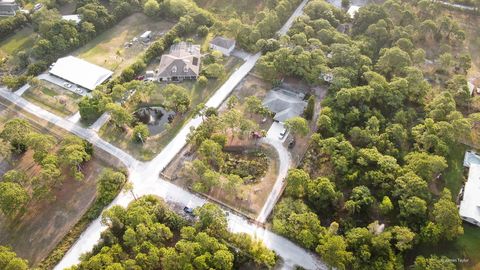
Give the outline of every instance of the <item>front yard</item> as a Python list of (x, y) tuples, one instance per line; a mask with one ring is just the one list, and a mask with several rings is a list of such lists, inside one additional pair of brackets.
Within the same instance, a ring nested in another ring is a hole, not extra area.
[(78, 110), (78, 104), (81, 99), (81, 96), (49, 82), (42, 80), (38, 80), (37, 84), (30, 87), (22, 96), (27, 100), (51, 112), (63, 117), (68, 116), (75, 114)]
[[(132, 134), (129, 134), (113, 125), (108, 123), (101, 128), (99, 132), (100, 136), (109, 142), (125, 150), (136, 158), (142, 160), (151, 160), (163, 149), (193, 115), (194, 108), (199, 104), (207, 101), (238, 67), (242, 64), (242, 60), (234, 57), (225, 58), (223, 64), (225, 68), (225, 75), (217, 79), (210, 79), (204, 88), (196, 82), (192, 81), (186, 81), (176, 84), (183, 87), (189, 92), (190, 104), (190, 108), (186, 113), (177, 115), (164, 131), (156, 135), (150, 137), (145, 141), (143, 145), (132, 141)], [(148, 100), (139, 105), (140, 107), (161, 106), (163, 101), (161, 93), (166, 84), (157, 83)]]

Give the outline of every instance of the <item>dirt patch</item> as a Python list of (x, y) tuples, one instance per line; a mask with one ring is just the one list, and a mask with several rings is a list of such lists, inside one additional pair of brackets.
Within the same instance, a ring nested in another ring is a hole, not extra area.
[[(84, 181), (76, 181), (64, 170), (65, 179), (62, 184), (52, 190), (52, 200), (46, 200), (31, 202), (23, 215), (13, 220), (8, 220), (0, 214), (0, 245), (10, 245), (18, 255), (28, 260), (32, 266), (41, 261), (57, 244), (78, 221), (89, 208), (96, 195), (96, 180), (101, 170), (111, 164), (118, 164), (118, 160), (97, 150), (93, 158), (82, 166), (85, 177)], [(16, 106), (0, 104), (0, 119), (1, 127), (9, 119), (17, 117), (28, 119), (34, 129), (38, 132), (52, 134), (59, 142), (67, 133), (63, 130), (42, 120), (20, 111)], [(37, 174), (40, 168), (32, 159), (33, 151), (28, 151), (13, 163), (2, 162), (2, 172), (12, 169), (18, 169), (25, 170), (30, 178)]]
[[(83, 166), (83, 171), (86, 178), (82, 181), (77, 181), (68, 176), (61, 186), (53, 190), (54, 200), (45, 200), (30, 203), (27, 207), (27, 212), (21, 217), (10, 221), (5, 218), (0, 216), (0, 244), (11, 246), (16, 253), (23, 258), (27, 259), (31, 265), (35, 265), (48, 255), (51, 251), (64, 236), (79, 220), (88, 209), (95, 198), (96, 190), (96, 181), (97, 177), (106, 164), (95, 157)], [(38, 168), (31, 158), (31, 153), (25, 155), (21, 160), (17, 168), (29, 168), (29, 175), (34, 175)]]
[(39, 79), (38, 85), (33, 86), (29, 89), (22, 95), (25, 99), (46, 109), (56, 114), (63, 116), (68, 116), (73, 114), (78, 111), (78, 104), (81, 100), (81, 96), (60, 87), (51, 83)]
[[(276, 150), (269, 146), (265, 145), (255, 145), (247, 141), (235, 139), (225, 147), (232, 148), (241, 148), (246, 149), (257, 148), (262, 150), (267, 156), (269, 160), (269, 166), (264, 176), (257, 183), (247, 184), (243, 185), (238, 193), (234, 195), (230, 195), (220, 187), (213, 188), (206, 195), (222, 202), (231, 208), (241, 212), (246, 215), (255, 218), (262, 208), (276, 180), (278, 173), (279, 159)], [(190, 162), (196, 159), (196, 154), (189, 154), (190, 150), (187, 148), (171, 162), (164, 172), (165, 178), (169, 179), (177, 185), (187, 188), (191, 186), (187, 179), (183, 175), (186, 162)], [(241, 192), (245, 196), (238, 196)]]

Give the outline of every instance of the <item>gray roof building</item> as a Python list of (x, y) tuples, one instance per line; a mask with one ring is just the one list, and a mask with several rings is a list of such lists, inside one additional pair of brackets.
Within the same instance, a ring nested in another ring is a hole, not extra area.
[(0, 0), (0, 16), (15, 16), (16, 14), (16, 12), (20, 10), (19, 5), (14, 1), (16, 0)]
[(235, 40), (226, 38), (224, 37), (218, 36), (214, 38), (210, 43), (219, 47), (221, 47), (227, 49), (232, 48), (230, 47), (235, 46)]
[(266, 96), (263, 101), (263, 105), (267, 107), (271, 112), (275, 113), (274, 120), (279, 122), (283, 122), (294, 117), (299, 116), (302, 114), (307, 104), (303, 99), (304, 95), (297, 93), (284, 89), (274, 89), (269, 92)]
[(160, 64), (158, 70), (158, 75), (159, 81), (174, 81), (188, 79), (195, 79), (198, 77), (200, 70), (200, 61), (201, 57), (200, 50), (200, 46), (185, 42), (181, 42), (174, 45), (170, 48), (169, 54), (162, 55)]
[(223, 54), (229, 56), (235, 48), (236, 42), (235, 40), (226, 38), (225, 37), (217, 36), (209, 43), (211, 49), (220, 51)]

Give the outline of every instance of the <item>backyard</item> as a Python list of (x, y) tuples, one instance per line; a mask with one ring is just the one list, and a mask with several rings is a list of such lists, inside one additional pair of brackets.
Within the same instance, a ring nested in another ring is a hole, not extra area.
[(30, 27), (25, 27), (8, 38), (0, 42), (0, 57), (4, 57), (8, 55), (11, 55), (19, 51), (31, 48), (34, 42), (34, 38), (33, 29)]
[[(124, 19), (110, 29), (101, 34), (81, 48), (71, 54), (75, 56), (113, 71), (115, 76), (121, 73), (122, 70), (134, 62), (139, 54), (148, 48), (148, 44), (139, 40), (132, 42), (133, 38), (138, 37), (143, 33), (147, 31), (152, 31), (152, 41), (160, 37), (172, 27), (175, 23), (162, 20), (155, 20), (142, 13), (135, 13)], [(125, 46), (131, 42), (131, 45)]]
[(75, 114), (78, 110), (78, 103), (81, 99), (81, 96), (70, 91), (66, 90), (61, 87), (46, 81), (42, 80), (38, 80), (38, 83), (26, 91), (22, 96), (27, 100), (43, 108), (63, 117), (68, 116)]
[[(442, 255), (456, 261), (460, 269), (479, 269), (480, 265), (480, 259), (477, 254), (480, 254), (480, 228), (474, 226), (464, 222), (463, 224), (464, 232), (465, 233), (452, 242), (444, 242), (437, 245), (435, 249), (432, 249), (431, 246), (426, 247), (420, 246), (414, 249), (411, 253), (416, 255), (420, 254), (425, 256), (432, 254)], [(445, 182), (445, 187), (451, 190), (453, 198), (456, 199), (461, 187), (466, 179), (464, 175), (465, 171), (463, 166), (463, 162), (465, 151), (471, 148), (462, 144), (451, 146), (451, 152), (448, 159), (448, 167), (445, 173), (442, 177)]]
[[(99, 133), (101, 137), (119, 147), (141, 160), (150, 160), (164, 148), (183, 126), (192, 116), (193, 109), (199, 104), (207, 101), (210, 96), (223, 84), (242, 62), (239, 58), (230, 57), (224, 60), (224, 65), (226, 72), (224, 76), (218, 79), (210, 79), (204, 88), (196, 82), (186, 81), (176, 84), (183, 87), (189, 91), (189, 96), (191, 101), (190, 110), (183, 114), (178, 114), (164, 131), (160, 133), (150, 137), (144, 142), (143, 146), (137, 143), (132, 141), (131, 137), (122, 130), (108, 123), (101, 128)], [(148, 101), (142, 103), (139, 107), (156, 106), (161, 105), (162, 101), (161, 91), (167, 84), (156, 84), (155, 88), (150, 96)]]
[(265, 1), (253, 0), (237, 1), (239, 0), (229, 0), (225, 1), (217, 0), (194, 0), (198, 5), (203, 8), (209, 10), (214, 14), (216, 14), (219, 18), (224, 20), (228, 20), (232, 18), (240, 18), (244, 20), (248, 18), (248, 23), (254, 23), (255, 16), (265, 8)]
[[(62, 175), (66, 176), (62, 185), (56, 187), (52, 190), (51, 199), (33, 200), (26, 207), (26, 211), (12, 220), (8, 220), (5, 216), (0, 216), (0, 244), (12, 246), (13, 250), (20, 256), (28, 260), (31, 265), (36, 265), (49, 254), (62, 239), (82, 217), (96, 197), (96, 182), (98, 174), (108, 165), (96, 155), (81, 167), (85, 177), (83, 181), (76, 181), (70, 173), (63, 171)], [(64, 131), (28, 114), (22, 114), (14, 107), (6, 107), (0, 104), (0, 123), (4, 123), (13, 118), (19, 117), (28, 120), (36, 132), (53, 135), (58, 142), (67, 135)], [(40, 166), (34, 162), (32, 156), (33, 152), (29, 149), (25, 154), (13, 158), (8, 162), (4, 160), (2, 164), (2, 174), (11, 169), (23, 170), (30, 179), (38, 174)]]

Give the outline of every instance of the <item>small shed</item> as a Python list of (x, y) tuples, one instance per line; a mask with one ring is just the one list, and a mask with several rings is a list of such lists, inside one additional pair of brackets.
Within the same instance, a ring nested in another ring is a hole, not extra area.
[(230, 56), (230, 55), (235, 48), (236, 44), (236, 41), (232, 39), (224, 38), (226, 37), (216, 36), (210, 43), (210, 47), (212, 50), (216, 50), (222, 52), (223, 55)]
[(147, 31), (145, 32), (140, 36), (140, 40), (143, 42), (150, 42), (150, 41), (152, 37), (152, 33), (151, 31)]

